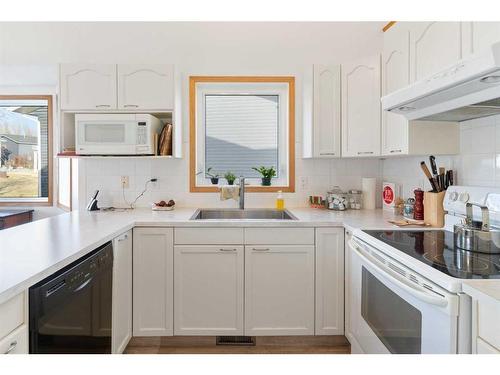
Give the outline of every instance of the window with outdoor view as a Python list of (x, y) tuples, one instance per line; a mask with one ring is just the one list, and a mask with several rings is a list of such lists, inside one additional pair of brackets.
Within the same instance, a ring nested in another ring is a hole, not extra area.
[[(231, 178), (244, 176), (250, 184), (250, 190), (259, 191), (271, 191), (276, 190), (293, 191), (294, 187), (294, 77), (191, 77), (190, 88), (190, 118), (191, 176), (191, 191), (216, 191), (219, 184), (231, 183)], [(272, 170), (271, 179), (265, 182), (261, 167)]]
[(50, 142), (51, 132), (51, 96), (0, 96), (0, 203), (39, 203), (49, 202), (50, 198), (51, 178)]

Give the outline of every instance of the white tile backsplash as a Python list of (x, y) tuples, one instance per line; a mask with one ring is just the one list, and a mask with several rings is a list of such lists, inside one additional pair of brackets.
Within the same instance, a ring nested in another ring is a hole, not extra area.
[[(110, 206), (121, 207), (125, 206), (120, 181), (121, 176), (129, 176), (129, 188), (125, 190), (125, 197), (129, 203), (143, 190), (146, 181), (152, 178), (158, 178), (158, 183), (150, 184), (147, 193), (136, 202), (139, 207), (147, 206), (154, 201), (173, 199), (181, 206), (190, 207), (237, 207), (237, 201), (228, 201), (220, 202), (218, 193), (189, 193), (188, 158), (178, 159), (138, 159), (126, 158), (122, 159), (112, 158), (108, 159), (82, 159), (81, 163), (85, 163), (86, 199), (97, 189), (101, 190), (100, 203), (102, 207)], [(337, 185), (344, 189), (361, 188), (361, 177), (381, 177), (382, 165), (382, 160), (356, 159), (302, 159), (300, 155), (301, 145), (297, 142), (296, 175), (296, 192), (284, 194), (287, 207), (304, 207), (308, 204), (307, 200), (309, 195), (324, 195), (332, 186)], [(275, 205), (276, 193), (248, 193), (246, 199), (246, 207), (271, 207)], [(183, 150), (189, 150), (189, 145), (185, 142)], [(82, 202), (81, 207), (86, 203)]]
[[(437, 165), (449, 169), (455, 169), (457, 177), (456, 184), (475, 186), (500, 186), (500, 115), (467, 121), (460, 124), (460, 154), (452, 156), (436, 156)], [(425, 189), (430, 189), (430, 185), (420, 169), (420, 161), (425, 161), (430, 169), (428, 155), (424, 156), (388, 159), (383, 161), (383, 170), (382, 175), (384, 180), (399, 183), (402, 187), (402, 193), (405, 198), (413, 195), (413, 188), (419, 186)]]
[[(101, 190), (101, 206), (113, 205), (119, 207), (124, 205), (119, 176), (129, 176), (129, 188), (125, 190), (126, 199), (130, 202), (141, 192), (147, 180), (154, 177), (158, 178), (158, 182), (150, 187), (143, 197), (138, 200), (137, 206), (147, 206), (154, 201), (173, 199), (181, 206), (194, 207), (236, 207), (237, 203), (233, 201), (220, 202), (218, 193), (190, 193), (188, 181), (188, 158), (178, 159), (87, 159), (81, 162), (86, 163), (85, 187), (87, 199), (96, 188)], [(336, 185), (345, 190), (353, 188), (361, 188), (361, 177), (374, 177), (378, 179), (379, 191), (383, 181), (395, 182), (400, 186), (403, 197), (413, 196), (414, 188), (430, 189), (430, 185), (420, 168), (420, 161), (424, 160), (429, 167), (428, 155), (415, 157), (403, 157), (384, 159), (300, 159), (301, 144), (297, 142), (296, 175), (296, 192), (285, 194), (286, 206), (291, 207), (303, 207), (307, 205), (307, 196), (312, 195), (325, 195), (327, 190)], [(500, 116), (486, 117), (461, 123), (461, 154), (452, 156), (436, 156), (437, 165), (458, 171), (456, 184), (487, 186), (500, 186)], [(276, 193), (248, 193), (246, 203), (248, 207), (273, 207), (275, 202)], [(188, 143), (184, 143), (184, 150), (189, 150)]]

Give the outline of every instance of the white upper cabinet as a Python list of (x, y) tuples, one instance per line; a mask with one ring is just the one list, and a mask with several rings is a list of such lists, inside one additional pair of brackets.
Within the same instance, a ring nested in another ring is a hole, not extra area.
[(100, 111), (113, 110), (142, 111), (152, 110), (165, 112), (174, 110), (174, 98), (175, 86), (173, 65), (144, 64), (140, 65), (120, 64), (60, 64), (60, 85), (61, 109), (71, 111), (96, 110)]
[[(455, 154), (459, 152), (459, 123), (451, 122), (413, 121), (408, 122), (404, 116), (386, 111), (382, 111), (381, 142), (381, 152), (383, 156), (441, 154)], [(415, 24), (399, 22), (384, 33), (384, 42), (382, 58), (382, 97), (410, 85), (411, 55), (411, 30), (415, 28)], [(432, 50), (431, 46), (427, 46), (428, 50)], [(447, 23), (448, 27), (452, 24)]]
[(422, 80), (458, 62), (463, 57), (462, 48), (462, 22), (416, 22), (409, 24), (410, 32), (410, 76), (411, 82)]
[(500, 41), (500, 22), (485, 22), (477, 21), (475, 22), (463, 22), (463, 42), (464, 40), (463, 52), (465, 56), (485, 50), (493, 44)]
[(367, 157), (380, 155), (380, 135), (381, 125), (380, 112), (381, 108), (380, 101), (380, 55), (367, 57), (357, 61), (348, 63), (342, 65), (342, 156), (347, 157)]
[(304, 91), (304, 157), (308, 158), (312, 157), (317, 158), (336, 158), (340, 157), (341, 151), (340, 145), (341, 137), (341, 101), (340, 65), (314, 65), (310, 79), (306, 79)]
[[(410, 82), (410, 67), (409, 60), (410, 36), (407, 27), (401, 23), (397, 23), (384, 33), (382, 60), (382, 96), (387, 95), (397, 90), (407, 86)], [(403, 115), (382, 111), (382, 155), (391, 155), (404, 154), (408, 153), (408, 122)]]
[(116, 108), (117, 104), (116, 81), (116, 65), (108, 64), (62, 64), (60, 67), (60, 91), (61, 101), (60, 105), (62, 110), (103, 110)]
[(136, 109), (139, 110), (173, 110), (174, 106), (174, 70), (173, 65), (134, 65), (118, 64), (118, 108), (128, 110)]

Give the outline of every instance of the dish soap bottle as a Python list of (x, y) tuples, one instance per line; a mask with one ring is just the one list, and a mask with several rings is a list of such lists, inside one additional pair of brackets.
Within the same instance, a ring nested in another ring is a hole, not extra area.
[(284, 210), (284, 199), (282, 193), (282, 191), (278, 191), (278, 195), (276, 201), (276, 209), (279, 210)]

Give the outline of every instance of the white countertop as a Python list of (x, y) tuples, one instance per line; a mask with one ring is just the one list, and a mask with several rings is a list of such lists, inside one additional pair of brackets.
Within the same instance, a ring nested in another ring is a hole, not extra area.
[(295, 221), (251, 220), (223, 220), (193, 221), (189, 220), (196, 210), (195, 208), (180, 208), (173, 211), (152, 211), (148, 209), (139, 209), (128, 211), (100, 212), (71, 212), (0, 231), (0, 304), (8, 299), (88, 253), (97, 247), (135, 226), (168, 226), (172, 227), (185, 226), (195, 227), (200, 226), (236, 226), (245, 227), (266, 226), (286, 227), (293, 226), (343, 226), (351, 230), (358, 228), (374, 229), (397, 228), (386, 221), (395, 217), (391, 213), (380, 210), (353, 210), (341, 212), (305, 208), (288, 210), (299, 219)]

